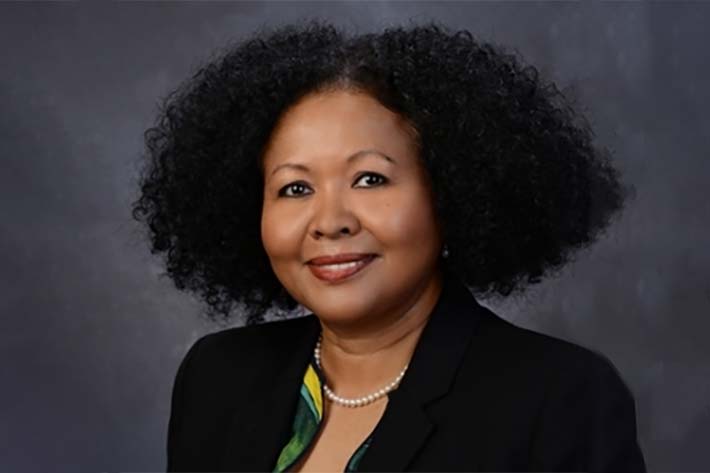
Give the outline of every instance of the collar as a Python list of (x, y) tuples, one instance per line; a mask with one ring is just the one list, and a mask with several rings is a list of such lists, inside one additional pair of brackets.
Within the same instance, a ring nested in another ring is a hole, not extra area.
[[(434, 423), (427, 415), (425, 407), (448, 393), (484, 310), (457, 276), (444, 270), (442, 291), (422, 332), (405, 375), (397, 389), (389, 393), (388, 405), (373, 434), (372, 442), (359, 464), (358, 471), (403, 471), (434, 429)], [(248, 400), (250, 406), (247, 413), (237, 412), (227, 437), (222, 467), (227, 470), (269, 471), (281, 449), (290, 438), (294, 412), (304, 373), (311, 358), (320, 330), (320, 323), (313, 313), (281, 324), (282, 329), (269, 347), (269, 354), (260, 361), (260, 369), (252, 385), (257, 396)]]
[(407, 373), (396, 390), (389, 393), (389, 400), (384, 414), (373, 435), (372, 442), (359, 464), (358, 471), (403, 471), (434, 430), (434, 423), (427, 415), (425, 407), (446, 395), (450, 390), (467, 348), (483, 312), (481, 307), (467, 288), (455, 275), (445, 272), (442, 292), (421, 335), (411, 359)]

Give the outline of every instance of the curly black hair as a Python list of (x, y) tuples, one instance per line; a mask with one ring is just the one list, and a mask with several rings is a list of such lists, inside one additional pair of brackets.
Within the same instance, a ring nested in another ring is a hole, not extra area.
[(537, 70), (503, 47), (477, 40), (466, 30), (453, 32), (437, 22), (388, 28), (378, 33), (350, 35), (320, 19), (268, 29), (263, 27), (246, 40), (228, 45), (162, 101), (157, 121), (145, 134), (145, 164), (140, 177), (140, 196), (133, 204), (133, 217), (147, 225), (152, 253), (163, 253), (168, 273), (177, 287), (197, 293), (206, 301), (208, 318), (230, 320), (237, 304), (247, 324), (260, 323), (268, 309), (293, 311), (298, 305), (274, 275), (259, 235), (263, 192), (262, 152), (281, 113), (306, 94), (336, 89), (365, 91), (405, 119), (414, 128), (421, 158), (431, 176), (436, 203), (450, 257), (441, 261), (479, 295), (506, 295), (523, 290), (569, 262), (573, 252), (595, 242), (623, 205), (631, 189), (623, 184), (606, 148), (593, 146), (594, 135), (587, 121), (555, 85), (540, 78)]

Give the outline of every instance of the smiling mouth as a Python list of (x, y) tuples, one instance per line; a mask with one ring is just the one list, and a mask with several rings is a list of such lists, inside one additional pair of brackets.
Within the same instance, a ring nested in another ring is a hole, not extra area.
[(356, 261), (344, 263), (321, 265), (308, 264), (309, 268), (316, 277), (322, 280), (330, 282), (338, 282), (346, 279), (361, 271), (371, 263), (376, 258), (375, 254), (366, 258)]

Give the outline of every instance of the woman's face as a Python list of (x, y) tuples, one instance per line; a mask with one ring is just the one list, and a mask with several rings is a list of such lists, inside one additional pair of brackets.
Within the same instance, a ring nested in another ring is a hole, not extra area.
[[(262, 242), (276, 276), (294, 299), (323, 319), (339, 324), (358, 323), (406, 309), (433, 281), (442, 244), (433, 204), (433, 197), (426, 170), (420, 165), (415, 141), (401, 117), (384, 107), (375, 99), (363, 93), (338, 91), (307, 95), (283, 114), (263, 154), (264, 194), (261, 224)], [(338, 270), (321, 265), (320, 272), (309, 261), (317, 257), (345, 254), (354, 253), (376, 256), (356, 273), (343, 279), (333, 280)]]

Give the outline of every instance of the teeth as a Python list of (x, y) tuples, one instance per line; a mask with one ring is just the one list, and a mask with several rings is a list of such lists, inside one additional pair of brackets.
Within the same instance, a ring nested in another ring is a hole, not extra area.
[(356, 262), (352, 262), (337, 264), (322, 265), (321, 267), (324, 268), (335, 270), (347, 269), (356, 267), (362, 263), (362, 261), (354, 261)]

